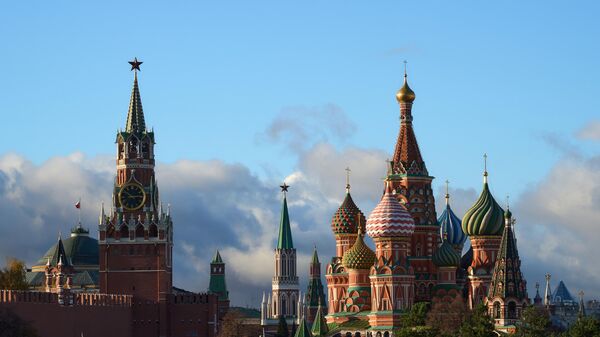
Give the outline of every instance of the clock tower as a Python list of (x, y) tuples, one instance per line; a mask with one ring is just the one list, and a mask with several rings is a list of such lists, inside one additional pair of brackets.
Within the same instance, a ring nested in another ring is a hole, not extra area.
[(101, 293), (133, 295), (135, 303), (157, 303), (165, 301), (172, 289), (172, 263), (173, 227), (169, 208), (165, 212), (160, 204), (158, 188), (156, 184), (154, 150), (155, 140), (153, 131), (146, 129), (138, 83), (138, 74), (142, 62), (135, 59), (130, 62), (134, 78), (125, 129), (117, 131), (116, 140), (116, 174), (110, 209), (105, 210), (103, 204), (99, 221), (100, 289)]

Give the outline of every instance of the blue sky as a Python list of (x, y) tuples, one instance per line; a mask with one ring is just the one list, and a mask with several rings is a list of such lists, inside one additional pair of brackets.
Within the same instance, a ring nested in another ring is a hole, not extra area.
[[(416, 92), (415, 122), (421, 146), (433, 174), (462, 186), (478, 186), (482, 152), (488, 152), (494, 178), (502, 182), (502, 193), (517, 193), (531, 177), (544, 172), (558, 157), (540, 137), (546, 133), (571, 134), (593, 118), (599, 106), (594, 81), (600, 76), (597, 65), (598, 48), (593, 41), (599, 34), (594, 5), (564, 6), (564, 2), (511, 2), (500, 4), (430, 2), (424, 5), (392, 1), (364, 4), (336, 1), (295, 4), (276, 2), (148, 2), (124, 5), (120, 1), (98, 5), (82, 2), (13, 2), (1, 5), (0, 26), (4, 51), (1, 55), (0, 110), (8, 127), (0, 136), (0, 152), (17, 151), (39, 163), (54, 155), (79, 151), (93, 155), (114, 152), (110, 141), (116, 128), (123, 126), (132, 77), (126, 61), (136, 56), (145, 62), (139, 77), (148, 123), (157, 129), (159, 160), (170, 162), (180, 159), (217, 159), (245, 164), (263, 174), (263, 169), (285, 176), (295, 163), (285, 149), (258, 141), (257, 136), (283, 108), (299, 106), (313, 107), (331, 103), (340, 107), (357, 126), (356, 132), (343, 142), (331, 140), (337, 146), (356, 146), (391, 151), (397, 131), (398, 108), (393, 96), (401, 82), (402, 60), (409, 60), (410, 83)], [(513, 165), (520, 162), (517, 173)]]
[[(528, 192), (530, 197), (568, 160), (583, 165), (597, 157), (600, 128), (586, 137), (579, 132), (598, 119), (599, 37), (598, 4), (581, 1), (576, 5), (558, 1), (504, 2), (403, 2), (395, 1), (357, 2), (339, 1), (290, 3), (278, 1), (174, 2), (146, 1), (142, 3), (13, 1), (0, 3), (0, 114), (4, 128), (0, 135), (0, 155), (15, 153), (37, 165), (81, 151), (89, 158), (114, 155), (114, 131), (124, 126), (133, 75), (126, 62), (137, 56), (143, 63), (139, 84), (147, 122), (157, 132), (157, 157), (166, 166), (183, 160), (205, 162), (213, 160), (247, 168), (251, 175), (264, 181), (279, 180), (297, 171), (307, 173), (305, 159), (318, 144), (327, 144), (337, 151), (385, 152), (391, 155), (398, 130), (399, 111), (394, 96), (402, 81), (402, 61), (407, 59), (410, 84), (417, 96), (413, 110), (416, 133), (430, 173), (437, 177), (434, 189), (448, 178), (454, 188), (481, 190), (482, 153), (488, 152), (491, 186), (499, 202), (509, 193), (517, 200)], [(339, 113), (339, 122), (319, 127), (319, 119), (300, 128), (306, 136), (299, 146), (289, 146), (285, 137), (268, 137), (275, 125), (291, 128), (304, 123), (303, 115), (327, 114), (331, 108)], [(339, 162), (340, 185), (347, 164), (360, 176), (362, 162)], [(372, 198), (363, 211), (367, 214), (376, 200)]]

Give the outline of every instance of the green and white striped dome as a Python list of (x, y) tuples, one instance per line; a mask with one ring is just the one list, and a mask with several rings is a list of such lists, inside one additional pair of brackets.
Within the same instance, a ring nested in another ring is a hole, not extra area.
[(487, 172), (485, 172), (483, 189), (478, 199), (470, 209), (465, 214), (462, 220), (462, 229), (468, 236), (501, 236), (504, 228), (504, 211), (495, 200), (489, 189), (487, 179)]

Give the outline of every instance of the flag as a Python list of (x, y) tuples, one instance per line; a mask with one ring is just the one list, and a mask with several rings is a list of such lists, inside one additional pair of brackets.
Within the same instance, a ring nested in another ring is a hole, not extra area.
[(75, 207), (78, 209), (80, 209), (81, 205), (81, 203), (79, 199), (77, 203), (75, 203)]

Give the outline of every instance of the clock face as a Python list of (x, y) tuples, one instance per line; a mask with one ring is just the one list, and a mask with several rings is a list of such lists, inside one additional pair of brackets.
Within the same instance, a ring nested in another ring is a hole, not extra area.
[(146, 195), (143, 189), (140, 185), (136, 184), (125, 184), (121, 189), (119, 193), (119, 199), (122, 207), (128, 210), (136, 210), (142, 207), (145, 203)]

